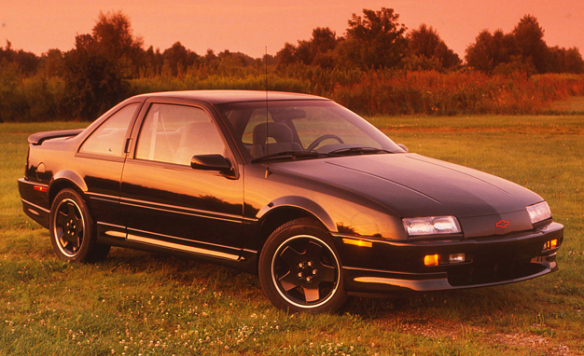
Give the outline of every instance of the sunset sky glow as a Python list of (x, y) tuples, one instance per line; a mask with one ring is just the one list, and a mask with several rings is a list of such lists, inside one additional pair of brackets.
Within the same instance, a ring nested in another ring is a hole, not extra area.
[(269, 54), (275, 54), (288, 42), (296, 45), (298, 40), (310, 40), (313, 28), (328, 27), (340, 36), (344, 34), (353, 13), (361, 15), (363, 9), (379, 10), (383, 7), (393, 8), (408, 29), (416, 29), (422, 23), (433, 27), (448, 46), (463, 58), (466, 49), (483, 29), (493, 31), (500, 29), (506, 33), (510, 32), (525, 14), (535, 15), (545, 32), (544, 39), (549, 47), (578, 47), (584, 55), (584, 0), (398, 0), (391, 1), (371, 0), (297, 0), (285, 2), (273, 0), (168, 0), (164, 2), (149, 0), (134, 1), (130, 0), (26, 0), (22, 2), (11, 0), (0, 0), (0, 46), (5, 47), (10, 40), (13, 49), (29, 51), (39, 55), (55, 48), (65, 51), (72, 49), (76, 35), (90, 33), (97, 20), (99, 12), (121, 11), (129, 17), (135, 35), (142, 37), (145, 49), (152, 46), (163, 51), (179, 41), (187, 48), (201, 55), (211, 48), (217, 53), (222, 51), (241, 52), (256, 58), (262, 56), (267, 45)]

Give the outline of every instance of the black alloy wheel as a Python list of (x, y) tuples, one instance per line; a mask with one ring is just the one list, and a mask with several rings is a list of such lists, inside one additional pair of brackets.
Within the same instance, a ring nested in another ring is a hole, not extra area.
[(103, 259), (107, 256), (110, 246), (104, 245), (100, 245), (95, 242), (96, 230), (94, 222), (85, 201), (78, 192), (70, 189), (65, 189), (58, 193), (54, 200), (51, 208), (49, 225), (52, 246), (55, 252), (62, 260), (74, 262), (80, 262)]
[(282, 309), (295, 312), (299, 311), (312, 313), (331, 312), (337, 310), (346, 301), (346, 293), (343, 288), (341, 263), (331, 241), (330, 235), (313, 219), (301, 218), (285, 224), (280, 227), (270, 235), (260, 256), (259, 267), (260, 280), (265, 293), (273, 304)]

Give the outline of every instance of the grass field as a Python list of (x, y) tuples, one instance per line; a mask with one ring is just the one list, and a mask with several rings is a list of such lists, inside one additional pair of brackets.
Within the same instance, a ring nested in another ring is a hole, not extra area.
[(558, 255), (560, 270), (556, 273), (522, 283), (481, 289), (420, 294), (398, 299), (352, 299), (339, 315), (289, 315), (273, 308), (263, 295), (256, 276), (195, 261), (115, 248), (106, 261), (95, 264), (69, 264), (59, 261), (51, 250), (48, 233), (23, 215), (15, 182), (23, 173), (27, 147), (26, 138), (31, 132), (84, 126), (78, 123), (0, 124), (0, 311), (0, 355), (310, 355), (584, 355), (583, 327), (584, 316), (584, 116), (565, 116), (382, 117), (368, 118), (397, 142), (406, 144), (410, 151), (484, 170), (528, 187), (543, 196), (550, 204), (555, 220), (565, 225), (565, 242)]

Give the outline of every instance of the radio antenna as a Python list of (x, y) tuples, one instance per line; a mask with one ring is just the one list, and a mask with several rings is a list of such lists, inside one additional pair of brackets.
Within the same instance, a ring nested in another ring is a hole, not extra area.
[[(266, 139), (265, 143), (266, 151), (266, 156), (269, 156), (269, 143), (268, 145), (269, 139), (269, 109), (268, 98), (269, 100), (268, 93), (268, 53), (267, 46), (265, 46), (265, 54), (264, 58), (265, 62), (265, 91), (266, 99), (265, 103), (266, 107)], [(266, 162), (266, 166), (265, 179), (270, 175), (269, 164), (269, 158)]]
[(265, 63), (265, 83), (266, 99), (267, 101), (268, 95), (268, 53), (267, 46), (265, 46), (265, 57), (264, 55)]

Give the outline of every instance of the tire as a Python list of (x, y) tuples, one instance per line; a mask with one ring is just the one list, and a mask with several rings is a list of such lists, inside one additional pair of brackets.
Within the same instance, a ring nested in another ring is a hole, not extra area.
[(258, 269), (260, 282), (265, 294), (274, 306), (289, 312), (324, 313), (337, 311), (347, 299), (347, 294), (343, 287), (343, 277), (341, 263), (331, 238), (327, 231), (323, 230), (315, 220), (308, 218), (301, 218), (289, 222), (276, 229), (268, 238), (260, 255)]
[(109, 252), (111, 246), (96, 244), (96, 226), (85, 201), (79, 193), (71, 189), (64, 189), (58, 193), (52, 204), (50, 214), (49, 226), (51, 242), (54, 250), (58, 257), (63, 260), (73, 262), (86, 262), (100, 260), (105, 258)]

